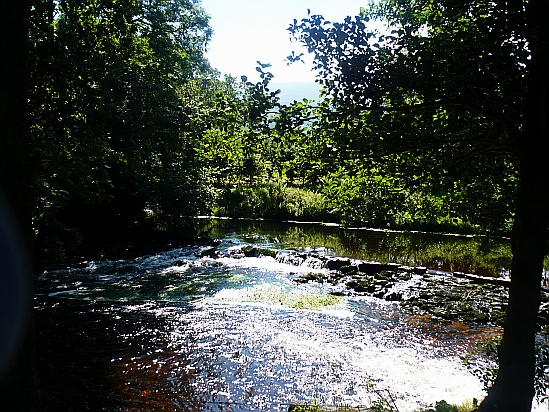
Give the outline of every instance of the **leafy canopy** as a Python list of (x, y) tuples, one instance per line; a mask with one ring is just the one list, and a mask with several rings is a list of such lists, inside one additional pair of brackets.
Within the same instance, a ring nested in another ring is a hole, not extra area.
[[(514, 13), (514, 3), (510, 2), (504, 6), (487, 1), (473, 2), (458, 0), (434, 1), (410, 1), (391, 0), (372, 4), (355, 17), (347, 17), (342, 23), (333, 23), (313, 14), (289, 27), (289, 31), (313, 53), (317, 77), (329, 102), (320, 107), (318, 129), (333, 136), (334, 159), (363, 159), (368, 169), (380, 172), (378, 180), (393, 179), (392, 187), (408, 192), (404, 196), (407, 203), (418, 193), (425, 199), (434, 196), (450, 204), (448, 214), (454, 211), (476, 223), (496, 228), (510, 218), (516, 178), (515, 163), (511, 148), (522, 127), (521, 115), (524, 102), (525, 69), (529, 56), (528, 44), (518, 27), (523, 14)], [(344, 167), (354, 181), (360, 167), (346, 160)]]

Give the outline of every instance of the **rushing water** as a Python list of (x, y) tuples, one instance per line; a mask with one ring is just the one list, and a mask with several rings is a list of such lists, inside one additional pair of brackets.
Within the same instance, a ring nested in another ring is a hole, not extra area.
[[(297, 246), (287, 230), (263, 232), (255, 226), (235, 233), (230, 226), (210, 228), (209, 234), (222, 240), (217, 248), (224, 256), (216, 258), (201, 255), (204, 247), (191, 245), (166, 252), (126, 260), (90, 262), (71, 268), (43, 272), (36, 277), (36, 296), (40, 390), (46, 410), (141, 411), (157, 410), (206, 411), (286, 411), (290, 403), (315, 401), (325, 404), (368, 405), (382, 397), (394, 398), (401, 412), (440, 400), (457, 403), (484, 396), (480, 382), (465, 369), (460, 358), (497, 330), (454, 323), (438, 324), (421, 317), (403, 314), (397, 303), (364, 297), (342, 298), (329, 295), (331, 285), (313, 283), (298, 284), (292, 280), (301, 273), (324, 270), (281, 264), (271, 257), (229, 257), (229, 248), (248, 243), (284, 251)], [(354, 255), (327, 246), (333, 233), (329, 229), (324, 235), (324, 245), (306, 236), (298, 247), (324, 253)]]

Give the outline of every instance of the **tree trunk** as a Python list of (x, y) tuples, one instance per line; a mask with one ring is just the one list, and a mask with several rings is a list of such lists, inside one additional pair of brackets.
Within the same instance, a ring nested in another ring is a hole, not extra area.
[(34, 329), (32, 303), (31, 242), (30, 179), (28, 156), (27, 102), (28, 0), (1, 0), (0, 5), (0, 13), (3, 17), (3, 23), (0, 27), (0, 49), (2, 64), (0, 75), (0, 290), (0, 403), (2, 411), (22, 411), (37, 410), (34, 359)]
[(547, 212), (547, 199), (540, 199), (546, 197), (547, 188), (541, 189), (539, 177), (534, 174), (534, 169), (522, 172), (519, 190), (512, 243), (513, 259), (511, 269), (511, 284), (502, 345), (499, 354), (499, 369), (496, 381), (479, 408), (479, 412), (530, 412), (534, 391), (535, 357), (535, 344), (536, 324), (540, 301), (540, 291), (544, 257), (546, 248)]
[(479, 408), (479, 412), (530, 412), (534, 393), (535, 361), (535, 335), (536, 335), (544, 257), (547, 252), (549, 217), (549, 171), (546, 148), (549, 141), (549, 130), (546, 123), (549, 118), (549, 64), (546, 22), (538, 19), (545, 19), (549, 10), (549, 2), (545, 0), (533, 0), (528, 4), (531, 8), (528, 17), (533, 41), (530, 45), (533, 54), (528, 68), (529, 77), (526, 108), (523, 118), (523, 129), (515, 143), (520, 178), (513, 229), (512, 246), (511, 284), (502, 345), (499, 354), (499, 369), (496, 381)]

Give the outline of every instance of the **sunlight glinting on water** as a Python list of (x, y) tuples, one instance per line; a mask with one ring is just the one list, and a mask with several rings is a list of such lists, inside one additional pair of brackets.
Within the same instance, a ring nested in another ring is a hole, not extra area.
[[(281, 263), (270, 257), (199, 257), (196, 250), (185, 248), (127, 261), (90, 263), (89, 267), (66, 274), (60, 272), (48, 294), (49, 298), (85, 302), (98, 315), (104, 315), (114, 323), (113, 336), (120, 338), (126, 350), (111, 358), (109, 381), (111, 391), (124, 397), (130, 406), (153, 405), (160, 407), (214, 411), (223, 410), (223, 405), (231, 404), (232, 410), (261, 410), (286, 411), (289, 403), (315, 401), (327, 404), (370, 405), (379, 395), (393, 396), (401, 412), (406, 412), (443, 399), (458, 404), (484, 395), (479, 381), (467, 371), (460, 358), (474, 342), (475, 332), (457, 325), (451, 332), (427, 318), (412, 317), (403, 313), (398, 303), (367, 297), (331, 295), (331, 284), (293, 282), (299, 275), (311, 272), (322, 273), (327, 270)], [(465, 331), (472, 337), (471, 343), (461, 338)]]
[[(197, 337), (197, 351), (210, 353), (209, 368), (216, 376), (225, 377), (220, 390), (234, 401), (252, 404), (261, 400), (268, 403), (316, 400), (330, 404), (345, 403), (357, 405), (366, 405), (373, 396), (367, 385), (368, 381), (374, 383), (376, 388), (389, 390), (396, 398), (401, 412), (410, 411), (426, 402), (431, 403), (442, 399), (458, 403), (483, 395), (479, 382), (466, 371), (457, 357), (441, 359), (436, 350), (417, 342), (403, 343), (406, 337), (398, 337), (399, 331), (390, 325), (352, 319), (335, 318), (329, 315), (310, 312), (308, 316), (299, 311), (277, 307), (234, 307), (225, 303), (215, 304), (213, 299), (203, 303), (210, 310), (203, 310), (189, 322), (183, 322), (194, 331), (179, 331), (171, 343), (176, 347), (186, 333)], [(245, 382), (255, 395), (243, 395), (241, 386)], [(216, 336), (213, 340), (206, 336), (200, 337), (200, 330), (208, 331), (208, 336)], [(199, 387), (204, 384), (198, 376), (196, 383)], [(219, 400), (214, 390), (211, 401)], [(214, 317), (222, 321), (211, 322)]]
[[(261, 353), (255, 358), (239, 358), (239, 371), (255, 389), (265, 384), (261, 378), (270, 378), (277, 389), (272, 389), (262, 398), (264, 402), (272, 402), (276, 399), (307, 401), (314, 398), (326, 403), (367, 404), (374, 396), (366, 383), (371, 382), (394, 395), (401, 411), (411, 410), (423, 404), (442, 400), (458, 403), (483, 396), (479, 381), (467, 372), (456, 355), (441, 359), (442, 351), (420, 341), (406, 341), (409, 332), (395, 322), (388, 324), (374, 317), (391, 319), (394, 304), (372, 299), (361, 299), (362, 315), (355, 319), (356, 312), (343, 298), (332, 304), (317, 307), (299, 306), (296, 302), (305, 297), (322, 297), (322, 288), (317, 285), (294, 285), (292, 290), (286, 285), (288, 272), (310, 272), (311, 268), (287, 266), (269, 258), (248, 258), (238, 259), (222, 258), (217, 261), (237, 272), (254, 270), (256, 274), (254, 280), (242, 275), (241, 282), (252, 286), (224, 288), (199, 303), (203, 314), (215, 309), (223, 310), (222, 323), (229, 321), (226, 325), (210, 325), (210, 328), (223, 329), (229, 338), (239, 336), (238, 343), (232, 342), (226, 352), (242, 350), (253, 342), (253, 348)], [(240, 381), (231, 383), (223, 391), (225, 398), (244, 401), (234, 394)], [(246, 306), (255, 308), (243, 318), (230, 323), (230, 315), (246, 310)], [(211, 349), (217, 346), (210, 341), (206, 346)], [(246, 398), (245, 402), (255, 402), (259, 400)], [(198, 324), (195, 319), (188, 324)], [(221, 348), (227, 343), (219, 342)], [(317, 312), (305, 315), (306, 311)], [(241, 306), (237, 311), (233, 305)], [(259, 364), (266, 366), (263, 371)]]

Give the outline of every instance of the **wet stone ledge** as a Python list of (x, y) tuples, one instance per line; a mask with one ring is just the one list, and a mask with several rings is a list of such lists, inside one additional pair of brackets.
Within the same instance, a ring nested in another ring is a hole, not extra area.
[[(258, 248), (252, 245), (245, 245), (229, 249), (229, 255), (236, 258), (270, 256), (282, 263), (314, 269), (328, 269), (323, 272), (310, 272), (297, 276), (292, 280), (298, 283), (317, 282), (331, 285), (331, 294), (345, 296), (370, 296), (399, 303), (406, 312), (416, 315), (429, 315), (434, 318), (469, 323), (503, 325), (507, 305), (509, 280), (499, 278), (490, 278), (458, 272), (449, 273), (430, 271), (423, 267), (413, 267), (390, 263), (373, 262), (302, 252), (281, 253), (275, 250)], [(542, 302), (538, 322), (541, 327), (549, 325), (549, 293), (542, 291)]]
[[(370, 296), (390, 301), (397, 301), (406, 312), (416, 315), (429, 315), (434, 318), (470, 323), (503, 325), (508, 295), (506, 283), (490, 282), (463, 275), (456, 276), (450, 273), (431, 272), (424, 267), (414, 267), (329, 257), (321, 257), (325, 262), (324, 267), (329, 271), (322, 273), (310, 273), (299, 276), (293, 280), (300, 283), (313, 281), (323, 283), (328, 283), (334, 286), (333, 294), (352, 296)], [(278, 259), (287, 262), (295, 258), (284, 257)]]

